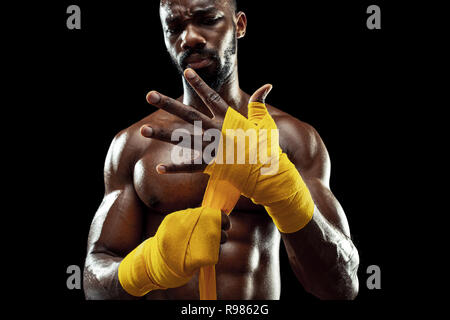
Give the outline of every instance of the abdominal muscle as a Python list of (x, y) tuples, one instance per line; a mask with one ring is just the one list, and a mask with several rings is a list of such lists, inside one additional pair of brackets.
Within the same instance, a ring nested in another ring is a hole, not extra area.
[[(215, 266), (216, 274), (217, 298), (223, 300), (279, 299), (280, 295), (279, 249), (280, 241), (280, 235), (270, 219), (265, 212), (255, 212), (247, 213), (234, 211), (230, 217), (232, 227), (228, 232), (228, 241), (220, 247), (219, 263)], [(189, 283), (182, 287), (164, 290), (157, 290), (146, 295), (146, 299), (199, 300), (198, 277), (196, 273)]]

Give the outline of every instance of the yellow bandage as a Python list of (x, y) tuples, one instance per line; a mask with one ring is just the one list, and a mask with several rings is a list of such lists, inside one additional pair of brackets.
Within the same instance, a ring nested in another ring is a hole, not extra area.
[[(277, 126), (267, 110), (265, 104), (254, 102), (248, 105), (248, 120), (230, 107), (225, 117), (217, 156), (212, 163), (208, 165), (204, 172), (210, 175), (202, 205), (221, 209), (230, 215), (241, 194), (252, 199), (254, 203), (263, 204), (276, 225), (281, 232), (288, 233), (296, 232), (305, 226), (312, 218), (314, 210), (314, 204), (308, 189), (294, 165), (289, 160), (279, 147)], [(214, 266), (205, 266), (200, 269), (199, 280), (200, 300), (216, 300), (216, 282)], [(244, 146), (244, 155), (238, 153), (246, 138), (249, 143)], [(226, 134), (228, 129), (243, 129), (231, 135)], [(227, 145), (234, 147), (234, 153), (230, 155), (226, 149)], [(240, 164), (238, 160), (244, 159), (244, 163)], [(263, 176), (261, 171), (264, 167), (265, 171)], [(271, 130), (275, 130), (273, 137)]]
[[(212, 181), (226, 181), (256, 204), (264, 205), (269, 214), (280, 231), (284, 233), (292, 233), (301, 229), (311, 220), (314, 210), (314, 203), (307, 187), (295, 166), (282, 151), (279, 145), (279, 138), (277, 126), (267, 110), (265, 104), (252, 101), (249, 105), (249, 120), (230, 107), (225, 117), (222, 130), (222, 138), (220, 142), (217, 156), (213, 162), (206, 167), (205, 173), (209, 174)], [(239, 163), (243, 158), (245, 163)]]
[[(224, 211), (228, 215), (230, 215), (241, 194), (240, 191), (227, 181), (225, 180), (214, 179), (210, 178), (207, 185), (202, 204), (202, 206), (206, 206)], [(199, 294), (201, 300), (217, 300), (215, 269), (215, 265), (210, 265), (208, 266), (204, 266), (200, 268), (199, 277)]]
[(219, 255), (221, 214), (220, 210), (206, 207), (178, 211), (166, 216), (156, 232), (155, 236), (145, 241), (125, 257), (119, 266), (118, 274), (120, 283), (126, 292), (134, 296), (140, 297), (155, 289), (163, 289), (179, 287), (187, 283), (199, 268), (206, 265), (213, 265), (217, 263)]

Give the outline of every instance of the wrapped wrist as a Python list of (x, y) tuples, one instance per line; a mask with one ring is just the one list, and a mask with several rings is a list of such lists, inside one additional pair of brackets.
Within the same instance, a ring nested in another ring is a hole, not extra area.
[(298, 231), (305, 227), (311, 220), (313, 216), (315, 205), (309, 193), (303, 190), (299, 190), (298, 192), (286, 199), (269, 204), (265, 208), (266, 210), (279, 230), (284, 233), (293, 233)]

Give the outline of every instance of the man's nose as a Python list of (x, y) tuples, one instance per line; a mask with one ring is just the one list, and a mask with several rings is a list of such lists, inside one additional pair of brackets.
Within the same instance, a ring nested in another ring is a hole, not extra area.
[(192, 48), (197, 48), (202, 49), (206, 44), (206, 39), (196, 30), (195, 26), (189, 25), (188, 25), (184, 31), (182, 35), (182, 42), (181, 46), (183, 50), (186, 50)]

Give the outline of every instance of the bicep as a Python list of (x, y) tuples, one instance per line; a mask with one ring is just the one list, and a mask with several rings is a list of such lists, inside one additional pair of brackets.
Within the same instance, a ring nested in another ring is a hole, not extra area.
[(88, 241), (88, 252), (101, 252), (121, 256), (125, 255), (141, 243), (143, 224), (143, 206), (135, 190), (132, 177), (133, 154), (129, 150), (129, 146), (128, 135), (123, 133), (116, 136), (111, 145), (106, 158), (104, 175), (105, 181), (105, 195), (95, 215), (91, 225)]
[(104, 198), (95, 215), (91, 225), (88, 241), (88, 252), (100, 252), (107, 253), (123, 257), (129, 252), (139, 245), (142, 239), (142, 210), (141, 205), (132, 185), (126, 185), (123, 188), (109, 192)]

